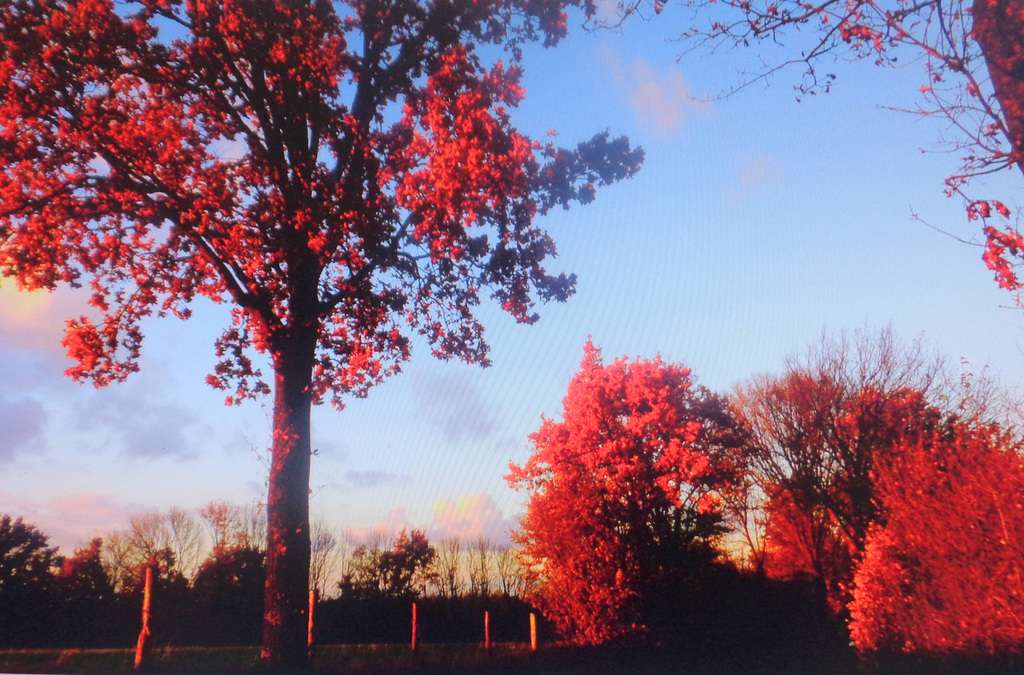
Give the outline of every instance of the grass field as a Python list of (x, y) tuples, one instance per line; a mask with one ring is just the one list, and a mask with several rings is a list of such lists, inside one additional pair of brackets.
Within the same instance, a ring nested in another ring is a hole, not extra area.
[[(794, 651), (781, 658), (751, 660), (726, 652), (715, 658), (696, 658), (686, 651), (661, 649), (647, 644), (615, 649), (589, 649), (548, 647), (532, 652), (522, 643), (500, 643), (488, 653), (480, 644), (426, 644), (413, 653), (407, 645), (338, 645), (317, 647), (311, 673), (398, 673), (472, 675), (743, 675), (994, 675), (1024, 673), (1024, 664), (1015, 661), (957, 662), (903, 658), (881, 662), (862, 662), (844, 655)], [(133, 672), (134, 650), (122, 649), (84, 650), (41, 649), (0, 651), (0, 673), (66, 673), (88, 675), (116, 675)], [(218, 673), (257, 675), (264, 672), (259, 663), (258, 647), (214, 648), (180, 648), (155, 649), (145, 672), (161, 674)]]
[[(531, 655), (527, 645), (508, 643), (494, 644), (489, 654), (481, 645), (453, 644), (422, 644), (414, 654), (408, 646), (391, 644), (322, 646), (316, 649), (313, 662), (314, 672), (332, 673), (341, 672), (466, 672), (490, 666), (502, 669), (525, 663)], [(133, 672), (134, 649), (103, 649), (85, 650), (36, 649), (0, 651), (0, 673), (61, 673), (114, 675)], [(259, 649), (253, 647), (201, 648), (182, 647), (153, 650), (146, 672), (163, 673), (260, 673)]]

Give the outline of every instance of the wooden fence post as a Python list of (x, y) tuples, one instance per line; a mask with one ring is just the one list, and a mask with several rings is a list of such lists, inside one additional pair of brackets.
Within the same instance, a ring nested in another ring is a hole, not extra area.
[(147, 639), (150, 634), (149, 624), (151, 609), (151, 598), (153, 578), (153, 569), (155, 565), (155, 559), (151, 559), (145, 570), (145, 580), (142, 610), (142, 627), (137, 642), (134, 663), (134, 669), (139, 669), (143, 666), (146, 659), (147, 649)]
[(315, 588), (311, 588), (309, 592), (308, 618), (307, 641), (307, 645), (310, 658), (312, 655), (314, 644), (314, 614), (317, 596)]
[(537, 631), (536, 614), (531, 612), (530, 615), (530, 641), (531, 651), (537, 651)]
[(490, 622), (490, 615), (489, 611), (485, 611), (484, 621), (485, 643), (485, 648), (490, 655), (491, 649)]
[(417, 648), (417, 630), (418, 626), (417, 615), (417, 605), (414, 601), (412, 604), (412, 616), (411, 639), (411, 649), (414, 653)]

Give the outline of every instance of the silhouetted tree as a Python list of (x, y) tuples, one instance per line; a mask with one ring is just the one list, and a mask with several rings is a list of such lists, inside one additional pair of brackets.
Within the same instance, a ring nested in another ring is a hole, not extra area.
[(421, 531), (413, 530), (409, 533), (403, 529), (388, 548), (359, 546), (353, 553), (349, 571), (344, 574), (339, 586), (343, 598), (365, 599), (382, 598), (416, 598), (424, 593), (433, 573), (431, 565), (436, 554), (434, 549)]
[(341, 566), (346, 554), (347, 543), (335, 535), (322, 520), (314, 520), (312, 526), (310, 581), (311, 588), (315, 589), (319, 598), (324, 598), (337, 587), (337, 581)]
[(463, 555), (463, 546), (461, 540), (456, 537), (449, 537), (441, 541), (435, 552), (434, 562), (435, 578), (438, 595), (449, 599), (457, 597), (461, 594), (464, 587), (462, 553)]
[(0, 618), (0, 644), (10, 647), (34, 646), (45, 633), (45, 623), (49, 617), (51, 594), (53, 590), (55, 578), (54, 574), (62, 562), (57, 549), (49, 546), (47, 535), (22, 519), (3, 514), (0, 518)]
[(879, 332), (857, 331), (852, 342), (844, 335), (834, 339), (824, 335), (803, 360), (790, 358), (783, 376), (759, 376), (737, 389), (733, 407), (751, 434), (749, 453), (750, 477), (765, 500), (767, 569), (779, 575), (808, 574), (823, 582), (840, 607), (841, 588), (849, 582), (854, 558), (862, 549), (869, 526), (877, 517), (871, 474), (878, 458), (892, 451), (900, 433), (919, 422), (927, 404), (926, 395), (939, 396), (942, 363), (927, 355), (920, 340), (903, 347), (890, 328)]
[(138, 570), (146, 565), (152, 556), (159, 556), (165, 565), (173, 564), (173, 569), (165, 569), (166, 574), (174, 572), (186, 579), (192, 579), (210, 547), (203, 536), (200, 524), (194, 515), (179, 508), (171, 508), (165, 513), (156, 512), (132, 515), (127, 527), (108, 534), (105, 538), (101, 559), (116, 590), (120, 591), (138, 583)]
[(193, 632), (199, 639), (200, 644), (226, 646), (244, 644), (254, 644), (259, 641), (265, 580), (264, 552), (243, 545), (221, 547), (202, 564), (193, 582), (191, 596), (195, 604), (195, 620), (203, 629)]
[(116, 611), (114, 587), (101, 560), (103, 542), (102, 538), (94, 538), (87, 546), (76, 549), (74, 555), (64, 560), (57, 574), (54, 585), (55, 600), (52, 633), (61, 638), (61, 647), (110, 647), (108, 633)]

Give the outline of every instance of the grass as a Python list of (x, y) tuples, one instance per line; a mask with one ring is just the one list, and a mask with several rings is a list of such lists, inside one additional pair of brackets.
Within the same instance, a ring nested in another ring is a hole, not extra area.
[[(391, 644), (365, 645), (332, 645), (317, 647), (312, 666), (312, 675), (342, 673), (409, 673), (419, 675), (619, 675), (815, 675), (996, 675), (1024, 673), (1020, 659), (956, 661), (902, 657), (884, 662), (865, 662), (838, 655), (795, 649), (782, 659), (753, 660), (725, 652), (717, 657), (701, 657), (686, 649), (664, 649), (649, 645), (614, 648), (591, 648), (545, 647), (534, 653), (522, 643), (499, 643), (489, 653), (479, 644), (425, 644), (413, 653), (407, 645)], [(87, 675), (118, 675), (133, 672), (134, 649), (42, 649), (0, 651), (0, 673), (63, 673)], [(259, 663), (258, 647), (210, 648), (181, 647), (154, 650), (146, 674), (205, 674), (266, 675)]]
[[(388, 672), (415, 672), (419, 673), (465, 671), (495, 665), (507, 667), (523, 662), (530, 654), (527, 646), (515, 643), (497, 643), (489, 654), (481, 645), (465, 644), (422, 644), (414, 654), (407, 645), (389, 644), (351, 645), (332, 645), (317, 647), (313, 662), (313, 672), (326, 673), (355, 672), (365, 673)], [(53, 673), (118, 675), (133, 672), (134, 649), (27, 649), (0, 651), (0, 673)], [(174, 647), (152, 651), (146, 673), (260, 673), (258, 647), (231, 647), (219, 648)]]

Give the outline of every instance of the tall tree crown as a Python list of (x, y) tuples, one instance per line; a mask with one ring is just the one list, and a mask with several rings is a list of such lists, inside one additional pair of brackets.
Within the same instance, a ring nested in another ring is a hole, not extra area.
[(89, 284), (99, 317), (70, 320), (65, 344), (76, 363), (68, 373), (104, 385), (137, 370), (142, 320), (154, 314), (189, 317), (188, 303), (197, 296), (234, 303), (234, 321), (216, 343), (220, 362), (208, 380), (235, 400), (268, 391), (250, 350), (280, 357), (291, 344), (317, 345), (311, 390), (316, 402), (329, 393), (340, 407), (342, 393), (362, 394), (407, 359), (411, 331), (424, 334), (437, 355), (486, 363), (487, 346), (473, 310), (485, 288), (517, 321), (533, 322), (536, 300), (563, 300), (573, 292), (574, 276), (548, 273), (543, 265), (556, 249), (533, 219), (558, 205), (591, 201), (594, 188), (635, 173), (643, 153), (604, 133), (570, 151), (537, 143), (515, 129), (508, 114), (523, 95), (519, 57), (527, 40), (555, 44), (566, 32), (566, 8), (590, 3), (523, 0), (444, 1), (162, 0), (13, 0), (0, 9), (0, 269), (28, 289)]

